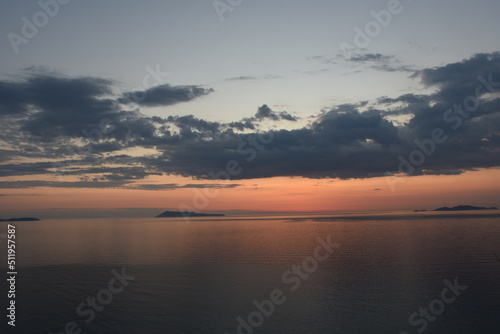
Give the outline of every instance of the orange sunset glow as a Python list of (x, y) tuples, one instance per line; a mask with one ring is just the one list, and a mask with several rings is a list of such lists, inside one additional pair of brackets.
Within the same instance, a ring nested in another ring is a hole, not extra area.
[[(409, 210), (430, 208), (458, 203), (482, 204), (495, 207), (500, 183), (500, 169), (487, 169), (459, 175), (424, 176), (339, 180), (278, 177), (280, 178), (227, 181), (220, 180), (215, 183), (221, 186), (237, 184), (236, 188), (200, 188), (150, 191), (126, 189), (101, 189), (98, 194), (92, 189), (71, 189), (49, 188), (15, 190), (3, 202), (13, 213), (25, 211), (27, 205), (34, 212), (51, 208), (64, 209), (112, 209), (118, 212), (122, 209), (131, 208), (162, 208), (175, 210), (191, 208), (196, 211), (225, 211), (236, 210), (280, 212), (322, 212), (345, 211)], [(155, 177), (150, 182), (188, 183), (197, 181), (179, 177)], [(213, 184), (215, 182), (206, 181), (197, 184)]]

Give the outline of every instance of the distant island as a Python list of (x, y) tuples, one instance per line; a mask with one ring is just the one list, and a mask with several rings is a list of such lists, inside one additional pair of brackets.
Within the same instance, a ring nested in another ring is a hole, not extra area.
[(0, 219), (0, 221), (10, 222), (25, 221), (40, 221), (40, 219), (32, 217), (24, 217), (20, 218), (14, 218), (4, 219)]
[(450, 207), (443, 207), (432, 210), (414, 210), (414, 212), (436, 211), (463, 211), (482, 210), (499, 210), (495, 207), (489, 207), (491, 208), (483, 207), (479, 207), (467, 205), (458, 205), (460, 206)]
[(170, 211), (166, 211), (155, 217), (160, 218), (181, 217), (203, 217), (222, 216), (226, 216), (223, 214), (209, 214), (194, 212), (186, 212)]

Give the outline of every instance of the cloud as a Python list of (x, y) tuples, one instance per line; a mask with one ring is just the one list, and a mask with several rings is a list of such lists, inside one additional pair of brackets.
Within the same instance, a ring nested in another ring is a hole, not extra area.
[[(475, 95), (475, 89), (481, 77), (487, 81), (490, 75), (500, 83), (500, 52), (493, 53), (483, 53), (477, 54), (470, 58), (459, 62), (449, 64), (439, 67), (423, 69), (414, 73), (412, 77), (420, 78), (423, 85), (427, 87), (433, 87), (439, 89), (432, 97), (439, 102), (447, 102), (451, 100), (460, 100), (469, 95)], [(482, 94), (488, 92), (483, 87)]]
[(257, 112), (254, 117), (258, 120), (269, 119), (274, 121), (281, 120), (293, 121), (297, 121), (297, 119), (293, 116), (286, 112), (287, 111), (276, 112), (272, 110), (266, 105), (261, 105), (263, 106), (259, 107)]
[(41, 196), (45, 196), (42, 194), (0, 194), (0, 196), (7, 196), (11, 197), (13, 196), (20, 197), (29, 196), (27, 197), (36, 196), (34, 197)]
[(128, 182), (119, 181), (111, 182), (89, 182), (81, 181), (83, 182), (51, 181), (46, 181), (26, 180), (24, 181), (0, 181), (0, 188), (8, 188), (12, 189), (19, 188), (33, 188), (42, 187), (65, 188), (120, 188)]
[(285, 111), (274, 111), (265, 104), (257, 108), (256, 114), (252, 117), (245, 118), (239, 121), (223, 124), (223, 126), (241, 131), (250, 130), (256, 130), (260, 126), (260, 122), (265, 121), (288, 121), (295, 122), (299, 119)]
[(228, 81), (239, 81), (256, 80), (260, 78), (253, 76), (239, 76), (237, 77), (232, 77), (225, 80)]
[[(64, 181), (51, 181), (29, 180), (25, 180), (23, 181), (0, 181), (0, 188), (11, 189), (40, 188), (40, 187), (71, 188), (117, 188), (139, 190), (164, 190), (187, 189), (203, 189), (207, 188), (220, 189), (227, 189), (239, 187), (242, 184), (188, 184), (180, 185), (175, 183), (169, 184), (138, 184), (127, 181), (118, 180), (102, 181), (98, 181), (94, 180), (90, 181), (76, 181), (72, 182)], [(37, 194), (0, 194), (0, 196), (42, 196)]]
[[(33, 141), (55, 142), (59, 138), (65, 138), (70, 137), (84, 139), (94, 136), (97, 131), (103, 132), (102, 127), (103, 121), (114, 127), (112, 133), (104, 131), (108, 140), (115, 140), (114, 146), (125, 143), (133, 138), (145, 140), (156, 136), (157, 127), (155, 123), (161, 118), (147, 118), (137, 110), (124, 110), (119, 103), (131, 101), (123, 97), (134, 93), (125, 93), (121, 98), (115, 99), (113, 95), (114, 82), (106, 79), (91, 77), (85, 77), (67, 78), (62, 76), (48, 75), (38, 71), (29, 75), (22, 80), (14, 82), (8, 81), (0, 81), (0, 115), (2, 122), (10, 124), (9, 129), (10, 133), (4, 134), (8, 142), (17, 142), (21, 132), (30, 136)], [(190, 101), (210, 93), (214, 90), (197, 86), (178, 86), (162, 85), (150, 88), (142, 92), (135, 92), (139, 98), (134, 100), (138, 105), (150, 106), (169, 105)]]
[(270, 79), (274, 79), (283, 78), (280, 76), (271, 75), (257, 76), (252, 76), (246, 75), (248, 76), (244, 76), (232, 77), (225, 80), (228, 81), (248, 81), (255, 80)]
[(373, 53), (369, 52), (365, 49), (361, 49), (349, 54), (339, 54), (332, 57), (324, 56), (317, 56), (308, 58), (308, 59), (334, 65), (347, 65), (357, 67), (364, 67), (386, 72), (414, 72), (414, 69), (406, 65), (402, 65), (400, 60), (399, 60), (393, 55), (386, 55), (379, 53)]
[(151, 107), (160, 106), (168, 106), (184, 102), (188, 102), (213, 92), (214, 90), (210, 88), (205, 88), (196, 85), (184, 86), (172, 86), (168, 84), (164, 84), (150, 88), (144, 91), (137, 91), (124, 93), (122, 97), (119, 101), (121, 103), (128, 103), (132, 102), (142, 106), (147, 106)]
[(232, 128), (236, 129), (240, 131), (249, 130), (254, 130), (256, 129), (256, 125), (254, 123), (254, 119), (243, 119), (245, 120), (234, 122), (232, 122), (228, 123), (228, 126)]
[(34, 162), (30, 163), (3, 164), (0, 165), (0, 177), (7, 176), (34, 175), (39, 174), (47, 174), (51, 172), (52, 164), (49, 162)]
[(394, 60), (394, 56), (382, 55), (384, 54), (376, 53), (356, 53), (358, 54), (354, 54), (347, 58), (349, 61), (356, 62), (388, 62)]
[(360, 64), (376, 70), (388, 72), (412, 72), (412, 70), (409, 66), (401, 65), (401, 63), (395, 56), (391, 55), (385, 55), (378, 53), (368, 53), (358, 52), (360, 53), (355, 53), (349, 56), (344, 57), (345, 61), (348, 62)]
[(31, 112), (36, 117), (43, 114), (45, 121), (50, 122), (57, 121), (56, 115), (69, 115), (78, 116), (84, 114), (91, 114), (108, 107), (110, 100), (97, 98), (111, 94), (111, 81), (99, 78), (86, 77), (72, 78), (56, 77), (44, 75), (33, 75), (20, 82), (0, 81), (0, 115), (10, 115), (21, 117)]
[[(170, 174), (209, 180), (227, 170), (229, 163), (237, 163), (237, 172), (231, 174), (232, 180), (286, 176), (298, 176), (310, 178), (369, 178), (398, 172), (399, 156), (406, 157), (432, 136), (433, 130), (440, 128), (446, 135), (448, 140), (437, 145), (421, 166), (417, 166), (412, 175), (450, 175), (480, 168), (500, 167), (500, 53), (476, 54), (460, 62), (413, 72), (413, 77), (421, 80), (422, 85), (432, 91), (426, 94), (408, 94), (349, 104), (335, 105), (318, 112), (310, 124), (291, 129), (276, 127), (282, 122), (296, 122), (298, 118), (285, 111), (276, 111), (263, 104), (256, 108), (256, 113), (238, 121), (226, 122), (208, 121), (192, 115), (181, 116), (149, 117), (136, 110), (124, 110), (113, 95), (113, 81), (90, 77), (67, 78), (37, 74), (18, 82), (0, 81), (0, 111), (5, 130), (0, 133), (0, 138), (5, 144), (0, 151), (0, 175), (9, 179), (0, 181), (0, 188), (47, 187), (130, 188), (149, 190), (162, 190), (205, 187), (194, 183), (185, 185), (138, 183), (152, 175)], [(190, 100), (211, 93), (206, 89), (196, 86), (164, 86), (148, 89), (143, 105), (167, 105)], [(80, 181), (14, 181), (16, 177), (34, 175), (49, 175), (57, 169), (64, 175), (80, 177)], [(350, 62), (391, 63), (393, 57), (366, 53)], [(462, 117), (456, 106), (464, 103), (467, 97), (477, 95), (479, 105)], [(86, 138), (84, 131), (99, 130), (102, 119), (109, 120), (113, 130)], [(128, 153), (132, 149), (148, 149), (148, 154), (140, 155)], [(398, 122), (393, 119), (404, 116), (405, 122)], [(274, 121), (272, 130), (263, 126)]]
[(186, 184), (181, 187), (182, 188), (202, 188), (200, 189), (207, 188), (234, 188), (239, 187), (242, 185), (240, 184)]
[[(11, 137), (15, 137), (22, 133), (32, 136), (34, 141), (38, 142), (42, 141), (51, 142), (58, 138), (69, 137), (84, 137), (85, 131), (89, 132), (100, 128), (103, 120), (122, 124), (127, 123), (124, 127), (130, 126), (135, 133), (141, 133), (140, 124), (144, 123), (137, 112), (124, 111), (119, 109), (111, 97), (112, 91), (112, 81), (99, 78), (87, 77), (70, 78), (50, 76), (43, 75), (32, 75), (19, 82), (0, 82), (0, 97), (9, 94), (9, 98), (0, 98), (0, 110), (3, 110), (2, 114), (11, 117), (3, 121), (8, 122), (14, 120)], [(114, 135), (125, 135), (128, 131), (122, 128), (115, 131)]]
[[(227, 162), (233, 160), (238, 161), (243, 170), (232, 179), (258, 178), (278, 176), (300, 176), (318, 178), (326, 177), (341, 178), (359, 178), (379, 176), (398, 171), (399, 156), (406, 157), (419, 146), (415, 143), (429, 139), (434, 129), (441, 128), (449, 137), (448, 141), (439, 145), (434, 154), (427, 158), (424, 165), (417, 168), (413, 175), (435, 174), (459, 174), (475, 168), (488, 168), (500, 165), (499, 145), (500, 113), (500, 100), (494, 99), (482, 102), (477, 111), (467, 119), (462, 120), (462, 125), (458, 130), (452, 129), (455, 124), (444, 120), (444, 115), (454, 104), (461, 103), (480, 83), (477, 79), (479, 72), (486, 77), (491, 73), (495, 76), (500, 67), (497, 63), (497, 54), (478, 57), (484, 61), (478, 62), (476, 56), (462, 62), (462, 66), (474, 68), (475, 75), (468, 79), (448, 72), (447, 66), (454, 68), (452, 64), (422, 72), (416, 72), (415, 76), (424, 76), (425, 84), (437, 87), (437, 92), (426, 95), (407, 94), (394, 98), (382, 97), (371, 105), (364, 103), (336, 106), (324, 111), (312, 125), (294, 130), (275, 130), (262, 133), (262, 135), (273, 138), (272, 142), (255, 147), (255, 159), (247, 164), (246, 159), (253, 155), (242, 155), (234, 150), (243, 143), (245, 149), (252, 149), (248, 144), (256, 134), (247, 134), (239, 136), (219, 136), (198, 146), (192, 143), (159, 157), (159, 161), (150, 161), (159, 168), (179, 175), (209, 178), (209, 172), (223, 171)], [(440, 80), (429, 80), (434, 71), (446, 71), (451, 78), (443, 85)], [(385, 117), (397, 115), (411, 115), (408, 124), (396, 124)], [(270, 113), (266, 105), (259, 108), (255, 118), (266, 119)], [(442, 90), (451, 91), (455, 84), (460, 87), (464, 86), (472, 88), (468, 91), (455, 90), (453, 94), (443, 94)], [(276, 119), (275, 115), (268, 119)]]
[[(276, 176), (337, 177), (343, 178), (382, 175), (391, 164), (390, 160), (396, 161), (397, 157), (390, 147), (400, 142), (397, 128), (379, 115), (368, 116), (356, 111), (345, 111), (340, 107), (328, 111), (312, 126), (295, 130), (275, 130), (262, 133), (263, 136), (272, 137), (272, 141), (265, 145), (257, 143), (253, 150), (251, 143), (259, 142), (256, 134), (228, 135), (215, 138), (211, 142), (198, 145), (186, 144), (151, 161), (151, 167), (169, 171), (174, 174), (204, 178), (210, 178), (210, 172), (216, 173), (225, 170), (228, 161), (234, 160), (240, 163), (242, 170), (234, 179), (262, 178)], [(386, 164), (373, 164), (372, 159), (385, 158)], [(247, 161), (252, 156), (255, 151), (255, 160)]]
[(183, 185), (173, 184), (138, 184), (127, 187), (128, 189), (145, 190), (164, 190), (187, 189), (203, 189), (207, 188), (224, 189), (235, 188), (241, 186), (240, 184), (187, 184)]

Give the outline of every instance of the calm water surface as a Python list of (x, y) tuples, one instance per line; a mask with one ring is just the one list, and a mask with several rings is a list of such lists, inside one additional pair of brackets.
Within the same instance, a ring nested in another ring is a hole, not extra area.
[[(420, 213), (416, 215), (383, 214), (373, 215), (316, 216), (195, 218), (188, 223), (182, 219), (82, 219), (16, 223), (18, 273), (16, 287), (17, 318), (15, 330), (6, 326), (5, 310), (1, 330), (6, 333), (65, 333), (66, 324), (74, 321), (82, 333), (338, 333), (346, 334), (411, 333), (500, 333), (500, 257), (500, 217), (489, 212), (479, 215)], [(134, 277), (121, 292), (112, 294), (112, 298), (92, 320), (77, 313), (77, 307), (108, 287), (114, 269)], [(288, 272), (294, 265), (301, 265), (306, 257), (312, 257), (319, 244), (317, 238), (325, 240), (329, 237), (338, 245), (328, 257), (310, 269), (307, 278)], [(272, 314), (259, 318), (254, 303), (270, 299), (271, 292), (276, 289), (282, 292), (281, 305), (274, 305)], [(455, 279), (463, 288), (456, 297), (450, 290), (444, 296), (454, 301), (447, 303), (440, 301), (448, 280), (452, 285)], [(7, 269), (3, 260), (1, 294), (7, 291), (5, 276)], [(419, 315), (419, 308), (429, 308), (430, 303), (437, 314)], [(238, 316), (249, 324), (239, 328)], [(6, 254), (5, 239), (1, 239), (2, 254)], [(6, 224), (2, 222), (0, 233), (5, 233)], [(408, 317), (417, 312), (411, 325)]]

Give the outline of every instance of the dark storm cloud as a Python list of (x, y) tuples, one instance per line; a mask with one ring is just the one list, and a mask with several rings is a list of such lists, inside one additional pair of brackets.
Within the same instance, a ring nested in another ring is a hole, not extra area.
[[(59, 173), (79, 177), (81, 182), (35, 181), (1, 181), (0, 188), (41, 187), (115, 187), (154, 190), (207, 187), (200, 184), (133, 184), (151, 175), (170, 174), (203, 179), (227, 178), (229, 169), (231, 179), (267, 178), (277, 176), (299, 176), (311, 178), (367, 178), (398, 172), (400, 157), (406, 157), (431, 137), (434, 130), (440, 128), (447, 137), (445, 141), (438, 144), (422, 165), (415, 168), (411, 175), (453, 175), (477, 168), (500, 167), (500, 57), (498, 53), (476, 55), (460, 62), (414, 72), (413, 76), (420, 79), (424, 86), (433, 90), (430, 94), (410, 94), (330, 107), (318, 114), (311, 124), (291, 129), (264, 130), (264, 124), (297, 124), (297, 118), (285, 111), (276, 111), (264, 104), (257, 108), (255, 115), (227, 123), (203, 120), (192, 115), (183, 116), (149, 117), (136, 110), (122, 110), (111, 96), (113, 82), (96, 78), (65, 78), (42, 76), (15, 83), (0, 82), (0, 108), (7, 127), (0, 135), (12, 148), (4, 147), (0, 154), (0, 176), (47, 174), (55, 170), (47, 161), (57, 160)], [(209, 94), (209, 90), (193, 86), (161, 86), (147, 91), (145, 103), (167, 105)], [(100, 138), (86, 139), (81, 130), (99, 129), (99, 123), (104, 117), (111, 122), (114, 129)], [(351, 62), (390, 63), (393, 58), (379, 54), (363, 54)], [(150, 148), (155, 154), (132, 156), (121, 150), (130, 148)], [(478, 104), (474, 111), (464, 112), (464, 101), (471, 96), (476, 97)], [(78, 146), (90, 143), (91, 152), (74, 153)], [(40, 162), (32, 163), (15, 161), (22, 157), (38, 158)], [(391, 120), (403, 117), (405, 123)], [(223, 187), (237, 187), (233, 184)]]
[(200, 86), (193, 85), (187, 86), (172, 86), (168, 84), (164, 84), (150, 88), (144, 91), (137, 91), (124, 93), (122, 98), (118, 101), (122, 103), (134, 102), (139, 105), (152, 107), (157, 106), (168, 106), (183, 102), (188, 102), (205, 95), (211, 94), (214, 90), (210, 88), (204, 88)]

